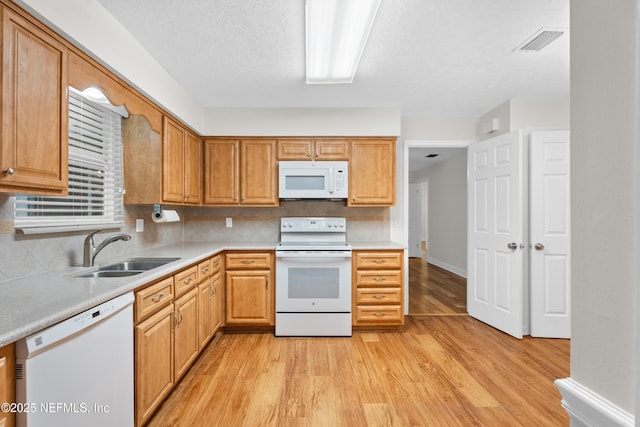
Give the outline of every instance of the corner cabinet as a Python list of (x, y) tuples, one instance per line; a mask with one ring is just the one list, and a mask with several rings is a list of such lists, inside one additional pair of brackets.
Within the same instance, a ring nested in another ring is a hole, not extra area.
[(0, 173), (0, 192), (60, 195), (66, 195), (68, 184), (68, 115), (67, 50), (65, 46), (35, 24), (1, 5), (2, 15), (2, 53), (3, 57), (2, 78), (2, 117)]
[(370, 139), (353, 139), (351, 146), (351, 154), (349, 172), (349, 196), (347, 206), (391, 206), (395, 204), (396, 198), (396, 157), (395, 138), (372, 138)]
[(216, 139), (204, 140), (204, 191), (203, 204), (213, 206), (279, 206), (277, 183), (278, 176), (276, 154), (276, 141), (260, 139)]
[(141, 115), (132, 115), (123, 121), (124, 180), (126, 191), (124, 197), (124, 204), (150, 204), (199, 205), (201, 201), (201, 177), (202, 143), (199, 137), (177, 122), (166, 116), (162, 117), (162, 134), (154, 130), (147, 118)]

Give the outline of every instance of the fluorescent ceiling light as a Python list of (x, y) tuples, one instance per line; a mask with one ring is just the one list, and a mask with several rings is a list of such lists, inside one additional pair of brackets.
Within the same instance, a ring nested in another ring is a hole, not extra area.
[(352, 83), (368, 37), (380, 4), (382, 0), (306, 0), (306, 84), (313, 84)]

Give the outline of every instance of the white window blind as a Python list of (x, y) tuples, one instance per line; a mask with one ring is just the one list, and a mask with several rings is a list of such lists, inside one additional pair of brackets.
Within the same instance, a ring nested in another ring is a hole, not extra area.
[(15, 228), (48, 227), (71, 227), (85, 228), (91, 225), (107, 226), (121, 224), (123, 220), (122, 138), (121, 129), (122, 116), (96, 102), (90, 101), (73, 88), (69, 88), (69, 189), (68, 196), (40, 196), (24, 195), (16, 196), (15, 205)]

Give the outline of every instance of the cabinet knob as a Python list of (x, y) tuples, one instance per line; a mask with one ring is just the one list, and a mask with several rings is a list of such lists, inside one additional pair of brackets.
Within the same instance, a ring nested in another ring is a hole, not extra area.
[(13, 175), (15, 174), (15, 170), (13, 168), (9, 167), (5, 172), (5, 174), (9, 175)]

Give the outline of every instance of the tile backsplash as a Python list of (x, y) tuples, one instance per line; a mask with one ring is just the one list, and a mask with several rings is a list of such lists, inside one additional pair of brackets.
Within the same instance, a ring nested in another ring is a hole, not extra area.
[[(389, 208), (346, 208), (343, 202), (315, 201), (284, 201), (278, 208), (270, 207), (260, 208), (166, 207), (178, 210), (182, 221), (174, 223), (155, 223), (151, 221), (152, 206), (125, 205), (125, 224), (119, 229), (106, 230), (97, 234), (95, 238), (96, 244), (112, 233), (119, 232), (129, 234), (133, 237), (129, 242), (118, 241), (109, 245), (98, 255), (97, 263), (126, 256), (138, 251), (183, 242), (195, 241), (230, 242), (279, 242), (279, 222), (281, 217), (296, 216), (343, 216), (347, 218), (347, 239), (354, 241), (380, 241), (389, 239)], [(0, 196), (0, 282), (75, 266), (82, 264), (83, 242), (89, 231), (66, 233), (31, 235), (16, 235), (13, 228), (14, 202), (13, 197)], [(135, 233), (135, 218), (144, 218), (144, 232)], [(232, 218), (233, 227), (226, 228), (226, 218)]]

